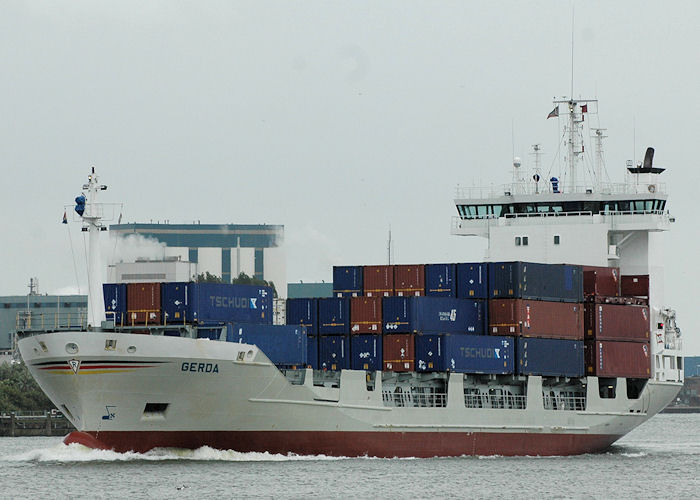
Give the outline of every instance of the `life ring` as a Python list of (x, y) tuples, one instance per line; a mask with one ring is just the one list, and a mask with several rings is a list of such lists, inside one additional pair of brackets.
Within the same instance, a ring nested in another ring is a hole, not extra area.
[(655, 193), (656, 189), (656, 186), (652, 184), (648, 186), (648, 191), (651, 193)]

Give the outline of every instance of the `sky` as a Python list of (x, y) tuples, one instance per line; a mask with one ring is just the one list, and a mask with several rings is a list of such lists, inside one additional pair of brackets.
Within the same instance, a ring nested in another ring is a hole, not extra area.
[(669, 169), (663, 175), (671, 196), (668, 206), (677, 221), (667, 235), (666, 301), (677, 310), (688, 354), (700, 354), (700, 335), (691, 323), (697, 310), (699, 230), (693, 219), (693, 190), (700, 185), (695, 148), (700, 132), (699, 1), (673, 3), (622, 1), (372, 1), (79, 1), (53, 2), (4, 0), (0, 5), (0, 134), (2, 233), (0, 295), (26, 294), (29, 277), (38, 277), (41, 292), (53, 293), (77, 286), (75, 267), (84, 268), (83, 239), (77, 224), (60, 225), (63, 209), (77, 196), (91, 166), (109, 188), (102, 200), (123, 204), (124, 222), (284, 223), (288, 281), (330, 281), (332, 264), (386, 263), (387, 232), (391, 227), (396, 263), (482, 260), (484, 241), (449, 235), (455, 186), (509, 183), (513, 154), (531, 164), (530, 145), (543, 144), (542, 167), (556, 166), (559, 131), (554, 120), (546, 120), (553, 98), (571, 94), (572, 13), (574, 9), (574, 95), (599, 99), (599, 124), (606, 128), (605, 157), (610, 180), (622, 182), (626, 159), (641, 160), (646, 146), (656, 147), (655, 165)]

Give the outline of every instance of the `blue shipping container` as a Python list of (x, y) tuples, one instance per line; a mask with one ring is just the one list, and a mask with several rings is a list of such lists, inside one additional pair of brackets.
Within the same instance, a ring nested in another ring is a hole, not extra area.
[(343, 297), (362, 296), (363, 292), (363, 266), (333, 266), (333, 289), (335, 297)]
[(161, 284), (161, 310), (162, 310), (165, 324), (180, 323), (190, 323), (194, 321), (193, 315), (195, 311), (190, 305), (191, 300), (191, 287), (196, 284), (187, 282), (172, 282)]
[(516, 365), (516, 375), (533, 375), (579, 377), (584, 376), (584, 341), (536, 338), (521, 338), (517, 338), (516, 354), (517, 358)]
[(489, 264), (489, 290), (491, 298), (519, 298), (537, 300), (572, 302), (583, 302), (583, 274), (581, 266), (564, 264), (548, 264), (521, 262), (499, 262)]
[(461, 373), (484, 374), (512, 374), (514, 370), (515, 347), (513, 337), (501, 336), (491, 336), (456, 334), (419, 334), (415, 336), (416, 367), (417, 371), (430, 372), (440, 372), (451, 371)]
[(382, 370), (382, 345), (383, 343), (381, 335), (351, 335), (351, 368), (354, 370), (364, 370), (371, 371)]
[(456, 264), (425, 264), (425, 288), (427, 296), (456, 297), (457, 292), (456, 281)]
[(458, 297), (462, 298), (485, 299), (489, 298), (488, 275), (489, 266), (488, 263), (459, 263), (457, 266), (457, 281), (456, 285)]
[(314, 369), (319, 369), (319, 337), (315, 335), (313, 336), (309, 335), (307, 338), (307, 365)]
[(324, 298), (318, 300), (318, 332), (322, 335), (344, 335), (350, 333), (350, 298)]
[(264, 324), (272, 324), (273, 310), (273, 296), (272, 289), (266, 286), (208, 283), (163, 283), (161, 289), (161, 306), (168, 323), (215, 322), (234, 322)]
[(383, 302), (383, 333), (414, 333), (418, 332), (433, 333), (469, 333), (481, 335), (486, 333), (488, 320), (487, 301), (472, 299), (461, 299), (446, 297), (384, 297)]
[(127, 284), (103, 284), (103, 291), (106, 315), (106, 320), (114, 320), (117, 325), (123, 324), (126, 318), (127, 306)]
[(314, 298), (296, 298), (294, 299), (287, 299), (286, 306), (286, 324), (291, 325), (299, 325), (307, 327), (307, 335), (318, 335), (318, 299)]
[(251, 324), (236, 323), (227, 325), (226, 341), (238, 343), (254, 344), (276, 365), (304, 367), (307, 363), (308, 348), (306, 328), (300, 326)]
[(319, 369), (334, 371), (350, 368), (350, 354), (349, 335), (340, 336), (335, 335), (331, 336), (319, 336)]

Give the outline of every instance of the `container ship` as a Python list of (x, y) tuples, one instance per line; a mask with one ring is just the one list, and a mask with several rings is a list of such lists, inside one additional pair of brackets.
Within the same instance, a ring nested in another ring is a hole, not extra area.
[[(76, 428), (64, 441), (94, 448), (144, 452), (157, 447), (196, 448), (204, 446), (241, 451), (349, 456), (416, 457), (476, 455), (569, 455), (601, 451), (663, 409), (675, 397), (683, 384), (682, 347), (674, 311), (664, 303), (661, 237), (674, 221), (666, 207), (667, 193), (649, 147), (643, 163), (627, 166), (625, 183), (604, 183), (600, 162), (596, 162), (594, 182), (576, 182), (583, 155), (583, 120), (594, 100), (556, 100), (555, 116), (566, 114), (567, 166), (561, 178), (543, 179), (537, 166), (525, 176), (518, 160), (513, 163), (513, 182), (498, 189), (458, 189), (451, 234), (486, 238), (488, 245), (484, 262), (349, 266), (333, 267), (333, 297), (288, 299), (284, 318), (273, 322), (274, 299), (268, 287), (197, 283), (101, 284), (98, 237), (105, 228), (98, 196), (104, 188), (93, 171), (75, 205), (90, 239), (88, 324), (75, 328), (49, 328), (36, 322), (18, 331), (18, 347), (34, 378)], [(603, 132), (595, 130), (599, 153)]]

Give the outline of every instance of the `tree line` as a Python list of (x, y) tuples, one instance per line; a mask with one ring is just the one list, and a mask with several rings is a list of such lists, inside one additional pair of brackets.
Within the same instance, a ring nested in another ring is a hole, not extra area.
[(41, 411), (55, 409), (54, 405), (42, 391), (32, 376), (24, 363), (8, 363), (0, 364), (0, 413), (6, 413), (16, 411)]
[[(275, 285), (272, 281), (265, 280), (249, 276), (245, 272), (241, 272), (237, 277), (232, 279), (230, 283), (234, 284), (268, 286), (272, 288), (274, 297), (277, 298), (278, 296)], [(199, 274), (195, 280), (199, 283), (224, 283), (223, 279), (219, 276), (212, 274), (207, 271), (207, 272)]]

